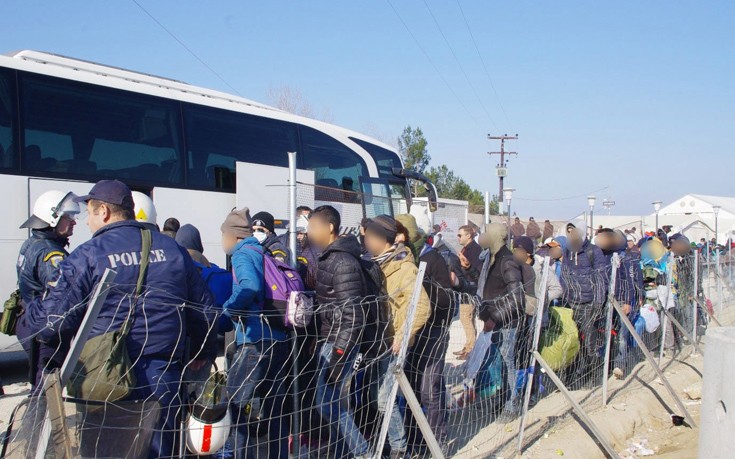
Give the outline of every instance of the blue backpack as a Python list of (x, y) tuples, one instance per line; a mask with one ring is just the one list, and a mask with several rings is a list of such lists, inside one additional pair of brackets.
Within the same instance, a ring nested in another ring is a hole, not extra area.
[[(230, 272), (214, 264), (208, 267), (196, 262), (193, 262), (199, 271), (202, 278), (207, 285), (215, 300), (215, 304), (221, 314), (224, 303), (230, 298), (232, 291), (232, 276)], [(219, 332), (222, 333), (233, 330), (233, 326), (232, 321), (227, 317), (222, 314), (219, 323)]]

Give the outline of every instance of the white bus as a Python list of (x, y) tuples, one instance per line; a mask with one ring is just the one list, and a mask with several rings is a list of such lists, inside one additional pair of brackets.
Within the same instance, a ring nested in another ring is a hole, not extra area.
[[(298, 169), (310, 171), (317, 186), (313, 203), (340, 202), (340, 197), (364, 190), (375, 191), (377, 183), (394, 199), (410, 207), (410, 196), (406, 177), (424, 181), (431, 192), (434, 188), (423, 177), (404, 170), (399, 156), (392, 148), (366, 136), (340, 127), (295, 115), (236, 96), (188, 85), (182, 82), (47, 53), (24, 51), (0, 57), (0, 184), (5, 210), (0, 228), (0, 296), (9, 293), (16, 281), (15, 264), (20, 245), (30, 235), (17, 227), (30, 215), (34, 199), (46, 190), (55, 189), (86, 193), (93, 183), (101, 179), (118, 179), (154, 198), (160, 226), (168, 216), (196, 225), (201, 231), (207, 257), (223, 266), (219, 226), (225, 215), (238, 204), (250, 206), (252, 212), (270, 210), (266, 190), (259, 190), (257, 201), (237, 203), (237, 188), (248, 184), (248, 177), (236, 177), (237, 163), (288, 167), (287, 151), (298, 152)], [(77, 226), (72, 248), (91, 236), (83, 223)], [(342, 200), (345, 206), (355, 206), (354, 197)], [(364, 203), (360, 215), (366, 214)], [(358, 222), (345, 222), (354, 227)]]

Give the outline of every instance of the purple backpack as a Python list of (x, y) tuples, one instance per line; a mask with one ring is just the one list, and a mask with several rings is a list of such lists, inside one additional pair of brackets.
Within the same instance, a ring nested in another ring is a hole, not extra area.
[(265, 298), (265, 307), (273, 310), (282, 321), (281, 325), (287, 328), (297, 327), (302, 328), (308, 325), (313, 315), (313, 301), (304, 291), (303, 281), (297, 271), (289, 265), (265, 253), (264, 258)]

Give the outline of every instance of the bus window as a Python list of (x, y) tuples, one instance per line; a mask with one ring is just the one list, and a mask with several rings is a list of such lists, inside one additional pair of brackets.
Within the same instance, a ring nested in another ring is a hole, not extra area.
[(394, 152), (376, 145), (354, 137), (350, 137), (350, 139), (370, 154), (375, 161), (378, 169), (379, 177), (390, 179), (396, 179), (392, 172), (393, 168), (402, 168), (403, 166), (398, 155)]
[(183, 176), (177, 104), (152, 97), (86, 84), (45, 77), (24, 75), (22, 79), (22, 110), (24, 147), (22, 151), (22, 166), (25, 171), (66, 178), (92, 179), (117, 178), (132, 184), (181, 184)]
[(298, 151), (297, 130), (294, 124), (272, 119), (237, 113), (192, 106), (186, 106), (185, 111), (186, 133), (189, 162), (187, 179), (189, 187), (222, 191), (235, 191), (236, 184), (235, 177), (236, 161), (288, 167), (288, 151)]
[(379, 177), (387, 179), (390, 184), (390, 194), (393, 201), (393, 206), (395, 213), (407, 213), (409, 205), (408, 192), (406, 180), (393, 174), (393, 168), (402, 168), (403, 166), (399, 157), (396, 153), (371, 143), (354, 137), (349, 138), (362, 148), (366, 150), (376, 162), (379, 174)]
[(0, 73), (0, 169), (14, 169), (17, 165), (14, 150), (13, 138), (15, 114), (15, 99), (13, 87), (13, 79), (10, 73), (4, 71)]
[[(303, 155), (301, 155), (301, 168), (315, 171), (315, 199), (324, 201), (357, 202), (360, 182), (360, 177), (369, 176), (367, 167), (363, 159), (355, 152), (337, 140), (317, 130), (304, 126), (300, 126), (300, 130), (303, 149)], [(334, 189), (343, 191), (334, 191)]]

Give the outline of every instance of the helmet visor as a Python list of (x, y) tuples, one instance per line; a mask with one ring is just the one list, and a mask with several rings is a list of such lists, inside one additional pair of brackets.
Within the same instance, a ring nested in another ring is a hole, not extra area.
[(78, 197), (74, 193), (70, 192), (65, 195), (65, 196), (53, 210), (53, 216), (57, 218), (65, 217), (73, 219), (76, 219), (79, 215), (81, 211), (79, 204), (74, 200)]

